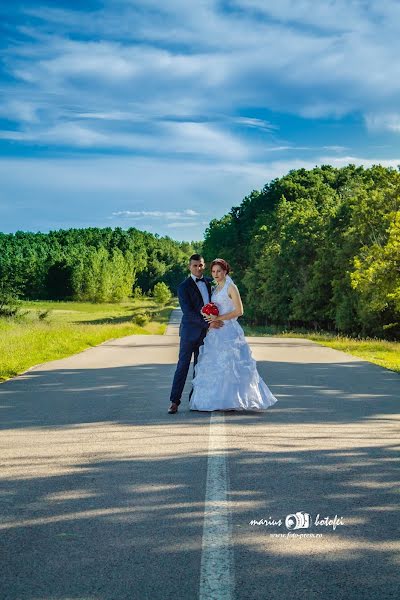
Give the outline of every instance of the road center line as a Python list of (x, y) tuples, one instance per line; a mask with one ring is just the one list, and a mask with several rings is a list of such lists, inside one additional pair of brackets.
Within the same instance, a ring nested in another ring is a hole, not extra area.
[(227, 495), (229, 484), (225, 450), (226, 446), (225, 431), (225, 417), (223, 412), (219, 413), (211, 413), (205, 503), (205, 508), (202, 547), (199, 600), (233, 600), (234, 592), (234, 567), (231, 531), (231, 519)]

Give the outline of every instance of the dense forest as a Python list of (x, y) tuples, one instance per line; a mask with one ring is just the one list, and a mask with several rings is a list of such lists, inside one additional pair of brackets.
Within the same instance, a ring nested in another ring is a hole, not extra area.
[(135, 286), (146, 292), (163, 280), (174, 293), (178, 285), (187, 275), (187, 262), (190, 255), (199, 249), (201, 244), (174, 241), (168, 237), (161, 237), (132, 228), (127, 230), (106, 228), (88, 228), (52, 231), (48, 233), (17, 232), (13, 234), (0, 234), (0, 290), (11, 290), (20, 297), (27, 299), (69, 299), (96, 302), (117, 302), (129, 296)]
[(400, 339), (400, 171), (376, 165), (367, 169), (350, 165), (340, 169), (327, 165), (308, 170), (293, 170), (269, 183), (260, 191), (254, 191), (222, 218), (212, 220), (206, 230), (204, 242), (179, 242), (135, 229), (107, 228), (70, 229), (40, 233), (18, 232), (14, 234), (0, 234), (0, 290), (10, 290), (25, 299), (70, 299), (95, 302), (117, 302), (130, 295), (135, 287), (147, 292), (162, 280), (175, 294), (177, 286), (187, 274), (187, 259), (194, 252), (202, 250), (207, 262), (220, 255), (231, 263), (234, 277), (243, 295), (246, 319), (252, 324), (325, 329), (356, 335)]
[(260, 191), (254, 191), (222, 218), (213, 220), (206, 231), (203, 249), (206, 261), (222, 255), (234, 268), (233, 276), (243, 295), (246, 318), (254, 324), (266, 325), (273, 324), (322, 328), (355, 335), (383, 337), (389, 339), (400, 339), (400, 172), (394, 169), (375, 166), (367, 169), (350, 165), (339, 169), (328, 165), (308, 170), (292, 170), (288, 174), (269, 183)]

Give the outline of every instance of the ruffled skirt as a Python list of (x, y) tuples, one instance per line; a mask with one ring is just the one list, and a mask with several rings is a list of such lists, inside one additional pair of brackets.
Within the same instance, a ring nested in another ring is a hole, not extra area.
[(253, 358), (242, 328), (236, 320), (224, 321), (224, 326), (219, 329), (210, 329), (199, 351), (199, 356), (193, 380), (193, 392), (190, 404), (190, 410), (206, 411), (223, 410), (241, 410), (261, 411), (266, 409), (277, 402), (277, 399), (272, 393), (257, 371), (256, 362)]

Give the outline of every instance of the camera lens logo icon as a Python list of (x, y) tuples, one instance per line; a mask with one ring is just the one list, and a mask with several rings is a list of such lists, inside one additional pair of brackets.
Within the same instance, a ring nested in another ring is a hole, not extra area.
[(293, 529), (306, 528), (310, 527), (310, 514), (303, 512), (299, 511), (294, 514), (287, 515), (285, 521), (285, 525), (287, 529)]

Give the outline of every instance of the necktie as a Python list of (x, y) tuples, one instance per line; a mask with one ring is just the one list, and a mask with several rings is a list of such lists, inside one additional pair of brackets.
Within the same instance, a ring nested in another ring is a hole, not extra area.
[(196, 282), (204, 282), (205, 284), (205, 282), (204, 278), (196, 278)]

